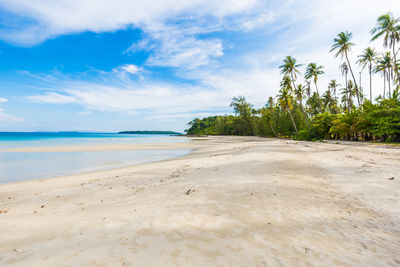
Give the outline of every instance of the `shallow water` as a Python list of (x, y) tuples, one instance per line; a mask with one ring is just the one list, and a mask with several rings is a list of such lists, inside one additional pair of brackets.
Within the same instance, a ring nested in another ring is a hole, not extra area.
[[(164, 149), (162, 150), (130, 151), (101, 151), (79, 152), (0, 152), (0, 183), (5, 183), (68, 175), (87, 172), (116, 168), (137, 164), (162, 160), (184, 155), (190, 152), (190, 149)], [(32, 146), (83, 145), (95, 145), (133, 143), (164, 143), (187, 142), (187, 139), (180, 137), (164, 135), (130, 135), (108, 134), (92, 134), (68, 133), (67, 135), (63, 133), (34, 133), (14, 134), (16, 135), (0, 133), (0, 149)]]

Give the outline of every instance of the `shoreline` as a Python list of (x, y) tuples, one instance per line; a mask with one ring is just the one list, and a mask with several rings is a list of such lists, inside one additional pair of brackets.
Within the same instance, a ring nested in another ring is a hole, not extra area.
[(189, 154), (175, 158), (105, 171), (5, 184), (0, 185), (0, 232), (13, 234), (0, 236), (0, 264), (12, 266), (38, 265), (42, 266), (93, 265), (113, 266), (117, 265), (166, 266), (242, 265), (263, 266), (288, 265), (348, 265), (387, 266), (400, 264), (400, 195), (400, 150), (376, 146), (343, 145), (250, 137), (230, 137), (208, 136)]
[(7, 185), (28, 182), (45, 182), (48, 180), (52, 180), (61, 178), (62, 179), (68, 179), (72, 178), (76, 176), (81, 176), (85, 177), (86, 176), (103, 175), (108, 172), (112, 173), (117, 172), (123, 172), (131, 169), (137, 166), (156, 163), (161, 162), (167, 162), (170, 160), (182, 158), (187, 156), (191, 154), (196, 149), (192, 149), (191, 151), (186, 154), (182, 155), (174, 156), (170, 158), (166, 159), (150, 161), (134, 164), (128, 164), (127, 166), (110, 168), (88, 171), (79, 172), (65, 175), (46, 177), (34, 179), (16, 181), (4, 183), (0, 183), (0, 187), (3, 185)]
[[(183, 155), (196, 148), (192, 141), (188, 139), (181, 142), (172, 142), (156, 143), (121, 143), (123, 144), (101, 143), (96, 145), (92, 144), (77, 144), (65, 145), (43, 146), (26, 146), (6, 148), (0, 148), (0, 152), (5, 160), (0, 178), (1, 184), (6, 184), (16, 182), (67, 176), (79, 174), (84, 174), (128, 167), (138, 165), (149, 162), (155, 162)], [(35, 164), (44, 164), (46, 161), (50, 164), (48, 169), (38, 169)], [(24, 167), (24, 172), (18, 169), (13, 169), (18, 167), (17, 163), (23, 159), (22, 165), (19, 167)], [(35, 153), (41, 154), (36, 157)], [(52, 155), (59, 159), (55, 160)], [(10, 158), (7, 160), (8, 154)]]

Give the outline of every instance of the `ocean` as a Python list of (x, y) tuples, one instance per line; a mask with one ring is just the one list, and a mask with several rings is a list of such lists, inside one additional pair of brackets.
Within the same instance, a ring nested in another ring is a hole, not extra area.
[(163, 160), (184, 155), (190, 152), (190, 149), (172, 149), (133, 151), (108, 151), (62, 152), (6, 152), (3, 150), (11, 148), (51, 146), (125, 144), (165, 143), (187, 142), (186, 138), (175, 136), (151, 134), (133, 134), (99, 133), (61, 132), (0, 132), (0, 183), (7, 183), (28, 180), (61, 176), (82, 173), (117, 168), (143, 163)]

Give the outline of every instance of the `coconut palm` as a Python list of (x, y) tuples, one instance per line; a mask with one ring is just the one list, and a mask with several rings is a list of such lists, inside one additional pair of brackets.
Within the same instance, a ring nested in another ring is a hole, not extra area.
[(323, 67), (324, 66), (317, 66), (317, 64), (315, 63), (311, 63), (306, 67), (305, 77), (307, 80), (313, 78), (313, 79), (316, 89), (318, 95), (319, 97), (319, 92), (317, 84), (318, 78), (318, 76), (324, 74)]
[(303, 65), (301, 64), (296, 64), (296, 59), (290, 56), (288, 56), (283, 60), (284, 64), (279, 67), (281, 70), (281, 74), (285, 74), (284, 75), (289, 77), (290, 76), (292, 82), (293, 88), (296, 88), (295, 81), (297, 78), (297, 74), (299, 74), (301, 72), (297, 69)]
[(373, 65), (376, 61), (377, 57), (377, 53), (373, 48), (369, 47), (365, 49), (362, 54), (357, 57), (359, 58), (357, 62), (357, 63), (361, 65), (362, 69), (363, 69), (368, 65), (369, 70), (370, 82), (370, 100), (372, 103), (372, 73)]
[(277, 96), (279, 104), (280, 105), (282, 109), (287, 110), (291, 119), (293, 125), (297, 136), (298, 132), (297, 127), (292, 114), (293, 102), (293, 97), (292, 93), (293, 89), (291, 85), (291, 81), (289, 77), (285, 76), (282, 81), (281, 84), (281, 90), (280, 88), (279, 93)]
[(312, 97), (311, 96), (311, 82), (308, 80), (306, 80), (305, 83), (306, 83), (304, 87), (305, 87), (305, 91), (308, 98)]
[(348, 82), (346, 81), (348, 80), (347, 77), (349, 69), (347, 64), (348, 63), (344, 62), (339, 66), (339, 68), (343, 76), (344, 75), (345, 77), (345, 85), (346, 87)]
[(328, 88), (332, 91), (333, 91), (334, 96), (334, 100), (337, 101), (337, 88), (341, 85), (337, 83), (336, 80), (331, 80), (329, 84), (328, 83)]
[(385, 100), (386, 96), (386, 81), (389, 81), (389, 88), (390, 86), (390, 74), (389, 76), (391, 65), (391, 59), (389, 51), (377, 59), (376, 67), (375, 68), (375, 72), (379, 72), (382, 73), (384, 82), (384, 86), (383, 97)]
[(333, 97), (332, 96), (332, 91), (328, 86), (328, 88), (322, 97), (323, 102), (324, 104), (324, 108), (328, 108), (329, 112), (333, 113), (335, 104), (335, 101)]
[[(352, 70), (350, 62), (348, 57), (348, 53), (351, 51), (351, 47), (355, 44), (351, 42), (350, 41), (352, 37), (352, 33), (345, 31), (347, 32), (342, 32), (338, 34), (338, 36), (334, 39), (334, 43), (331, 48), (330, 52), (337, 50), (335, 57), (341, 56), (342, 60), (344, 56), (347, 62), (347, 65), (349, 69), (353, 79), (355, 87), (358, 87), (357, 84), (354, 74)], [(360, 104), (359, 94), (358, 96), (357, 94), (358, 103)]]
[(355, 92), (353, 84), (351, 80), (350, 80), (347, 85), (346, 87), (341, 89), (341, 93), (343, 96), (342, 101), (345, 100), (347, 109), (348, 109), (348, 112), (351, 112), (353, 104), (352, 102), (352, 98), (355, 94)]
[[(400, 18), (395, 19), (392, 13), (388, 13), (381, 16), (377, 19), (377, 24), (371, 31), (372, 36), (371, 42), (381, 37), (384, 38), (383, 42), (384, 46), (392, 49), (393, 57), (395, 62), (397, 62), (396, 55), (396, 42), (400, 42)], [(395, 63), (394, 70), (398, 80), (400, 80), (400, 76), (397, 65)]]

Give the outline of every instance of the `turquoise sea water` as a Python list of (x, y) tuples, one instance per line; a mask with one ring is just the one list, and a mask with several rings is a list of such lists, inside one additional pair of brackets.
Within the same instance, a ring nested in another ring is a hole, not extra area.
[[(79, 152), (8, 152), (0, 151), (0, 183), (5, 183), (74, 174), (122, 167), (142, 163), (162, 160), (184, 155), (191, 151), (188, 149), (164, 149), (162, 150), (130, 151), (101, 151)], [(73, 132), (49, 133), (4, 133), (0, 132), (0, 150), (10, 148), (41, 146), (95, 145), (100, 144), (164, 143), (187, 142), (187, 138), (165, 135), (138, 135), (107, 133), (77, 133)]]

